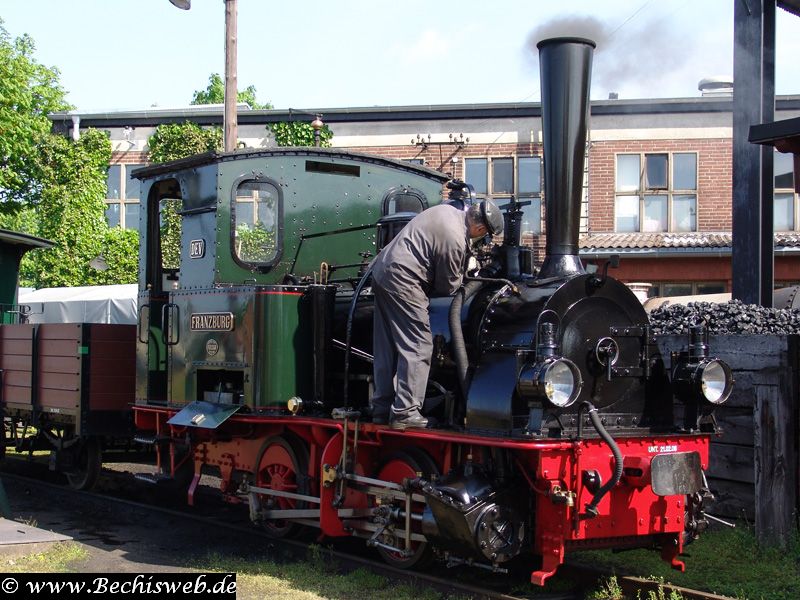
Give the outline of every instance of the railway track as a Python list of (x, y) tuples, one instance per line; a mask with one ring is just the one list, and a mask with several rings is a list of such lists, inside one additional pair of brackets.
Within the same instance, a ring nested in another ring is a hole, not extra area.
[[(43, 481), (41, 475), (47, 471), (44, 463), (7, 459), (12, 472), (4, 471), (1, 478), (36, 487), (52, 497), (62, 497), (66, 494), (73, 498), (123, 507), (131, 510), (148, 511), (172, 519), (184, 519), (200, 525), (205, 529), (214, 528), (278, 549), (282, 555), (302, 559), (308, 555), (310, 543), (294, 540), (276, 539), (249, 524), (246, 512), (220, 502), (211, 488), (201, 485), (199, 508), (161, 506), (142, 499), (142, 484), (133, 482), (130, 473), (105, 470), (105, 490), (98, 492), (77, 491), (52, 481)], [(497, 600), (576, 600), (584, 598), (587, 590), (598, 589), (601, 580), (611, 574), (570, 563), (561, 567), (558, 580), (572, 583), (574, 590), (554, 592), (530, 586), (525, 592), (527, 567), (504, 576), (474, 569), (459, 568), (446, 570), (442, 576), (431, 573), (401, 570), (363, 555), (366, 549), (359, 545), (354, 550), (346, 547), (354, 545), (349, 538), (340, 543), (325, 546), (324, 556), (335, 563), (342, 572), (363, 568), (387, 578), (430, 588), (446, 594), (478, 599)], [(659, 583), (638, 577), (617, 575), (617, 581), (621, 589), (632, 598), (637, 597), (637, 591), (645, 599), (649, 591), (658, 593)], [(728, 597), (661, 583), (664, 592), (678, 591), (685, 600), (732, 600)], [(26, 473), (20, 473), (13, 463), (24, 463)], [(138, 500), (129, 499), (130, 491), (135, 489)], [(474, 583), (479, 578), (482, 584)]]

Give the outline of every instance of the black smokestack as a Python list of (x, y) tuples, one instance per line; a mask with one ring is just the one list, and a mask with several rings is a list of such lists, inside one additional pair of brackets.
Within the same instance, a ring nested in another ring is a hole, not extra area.
[(540, 278), (576, 275), (585, 272), (578, 255), (578, 241), (589, 102), (589, 90), (594, 42), (584, 38), (553, 38), (538, 42), (540, 66), (542, 121), (544, 148), (544, 176), (546, 203), (546, 255), (539, 274)]

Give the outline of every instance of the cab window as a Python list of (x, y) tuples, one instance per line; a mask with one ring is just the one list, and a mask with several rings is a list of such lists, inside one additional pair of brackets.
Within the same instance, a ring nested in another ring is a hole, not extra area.
[(279, 193), (276, 187), (270, 183), (262, 181), (243, 181), (236, 189), (233, 211), (234, 255), (242, 262), (257, 265), (269, 264), (277, 260), (279, 245)]
[(427, 202), (424, 194), (417, 190), (409, 188), (394, 189), (389, 191), (384, 198), (383, 205), (383, 216), (393, 215), (399, 213), (420, 213), (426, 208)]

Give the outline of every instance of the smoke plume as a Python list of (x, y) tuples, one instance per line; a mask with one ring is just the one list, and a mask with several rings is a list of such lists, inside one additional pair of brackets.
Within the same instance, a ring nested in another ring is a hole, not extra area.
[[(529, 34), (526, 47), (538, 64), (538, 51), (535, 45), (541, 40), (556, 37), (579, 37), (591, 39), (597, 43), (593, 65), (593, 96), (598, 97), (598, 92), (618, 91), (627, 87), (641, 90), (652, 89), (652, 96), (658, 96), (659, 81), (686, 66), (695, 49), (691, 36), (681, 35), (681, 28), (673, 27), (661, 20), (655, 20), (645, 23), (630, 21), (623, 25), (612, 26), (592, 16), (569, 16), (553, 19), (536, 28)], [(698, 74), (698, 80), (705, 74)]]

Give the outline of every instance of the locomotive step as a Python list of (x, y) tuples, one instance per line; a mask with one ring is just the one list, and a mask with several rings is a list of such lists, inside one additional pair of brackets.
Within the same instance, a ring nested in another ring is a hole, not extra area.
[(169, 439), (168, 437), (151, 435), (142, 435), (141, 434), (133, 436), (133, 441), (140, 444), (151, 446), (161, 443), (167, 442)]
[(163, 484), (173, 481), (173, 479), (171, 476), (159, 473), (137, 473), (133, 475), (135, 480), (154, 485)]

